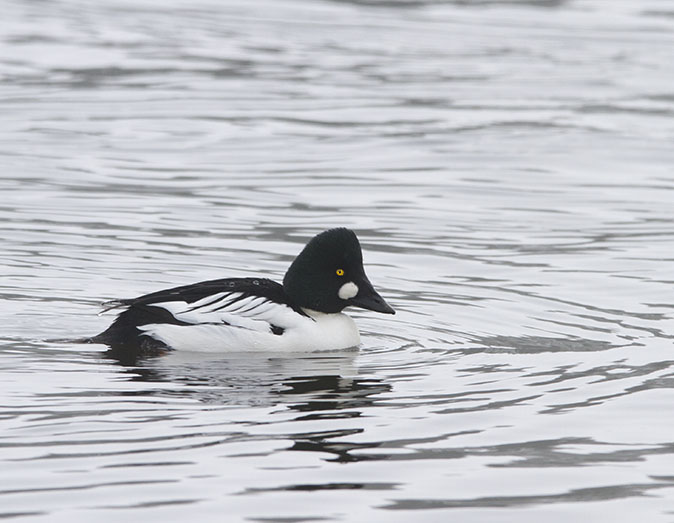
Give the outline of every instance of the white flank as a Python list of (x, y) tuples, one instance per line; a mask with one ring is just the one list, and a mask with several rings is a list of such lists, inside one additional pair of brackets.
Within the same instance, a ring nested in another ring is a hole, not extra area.
[(341, 286), (338, 292), (339, 298), (346, 300), (355, 297), (358, 293), (358, 286), (352, 282), (347, 282)]
[[(315, 351), (338, 350), (359, 346), (360, 338), (356, 323), (343, 313), (325, 314), (309, 310), (304, 311), (311, 317), (301, 315), (285, 305), (272, 302), (261, 297), (248, 297), (231, 304), (232, 299), (241, 297), (238, 292), (201, 300), (191, 304), (180, 301), (152, 304), (165, 309), (178, 319), (191, 325), (159, 324), (150, 324), (138, 327), (146, 334), (177, 350), (208, 352), (271, 351)], [(283, 329), (283, 334), (272, 334), (272, 326)]]

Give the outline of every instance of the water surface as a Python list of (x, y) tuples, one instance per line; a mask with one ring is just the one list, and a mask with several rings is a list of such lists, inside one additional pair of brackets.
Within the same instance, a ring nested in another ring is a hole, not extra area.
[[(668, 522), (674, 518), (674, 355), (674, 264), (674, 5), (658, 1), (342, 1), (160, 2), (152, 0), (91, 2), (6, 0), (0, 22), (0, 322), (0, 517), (28, 521), (223, 521), (557, 521), (594, 520)], [(55, 341), (98, 333), (114, 316), (97, 316), (102, 301), (214, 278), (260, 274), (278, 279), (309, 237), (330, 226), (349, 226), (360, 234), (369, 278), (399, 313), (393, 317), (353, 310), (364, 340), (360, 350), (325, 354), (173, 355), (132, 363), (108, 358), (103, 346)]]

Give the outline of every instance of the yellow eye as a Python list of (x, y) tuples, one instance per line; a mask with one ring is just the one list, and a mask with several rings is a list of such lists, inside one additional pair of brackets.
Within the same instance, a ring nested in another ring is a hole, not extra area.
[(337, 268), (336, 273), (339, 276), (343, 276), (344, 274), (344, 270), (342, 269), (338, 269)]

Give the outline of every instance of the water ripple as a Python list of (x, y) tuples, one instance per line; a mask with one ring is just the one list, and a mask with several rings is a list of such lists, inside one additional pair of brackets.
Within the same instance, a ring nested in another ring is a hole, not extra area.
[[(0, 462), (11, 483), (0, 487), (1, 517), (42, 521), (105, 520), (124, 514), (137, 518), (220, 519), (224, 502), (231, 518), (254, 521), (407, 521), (417, 516), (468, 521), (671, 520), (674, 498), (671, 411), (673, 379), (672, 246), (674, 19), (661, 2), (475, 1), (453, 0), (174, 2), (169, 10), (155, 0), (8, 2), (0, 22), (1, 193), (0, 312)], [(319, 355), (180, 355), (135, 360), (67, 341), (100, 332), (113, 317), (97, 315), (100, 302), (207, 279), (262, 274), (279, 279), (309, 236), (326, 227), (352, 226), (362, 239), (368, 275), (399, 313), (393, 319), (353, 310), (363, 338), (362, 350)]]

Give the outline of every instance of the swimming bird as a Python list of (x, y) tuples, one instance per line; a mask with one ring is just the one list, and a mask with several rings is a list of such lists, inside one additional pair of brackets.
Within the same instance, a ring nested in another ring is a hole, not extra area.
[(211, 352), (254, 351), (295, 351), (338, 350), (358, 346), (361, 340), (355, 321), (341, 312), (349, 305), (387, 314), (396, 313), (375, 290), (368, 278), (363, 267), (361, 246), (354, 231), (344, 228), (336, 228), (322, 232), (311, 239), (289, 267), (281, 284), (266, 278), (232, 278), (212, 280), (159, 291), (136, 298), (106, 302), (104, 311), (120, 308), (124, 309), (107, 330), (88, 341), (102, 343), (121, 351), (146, 352), (168, 349)]

